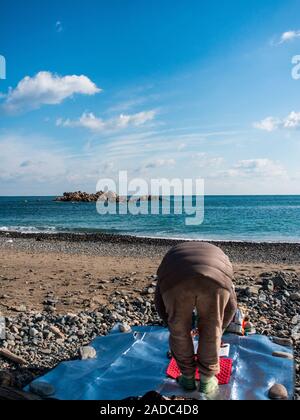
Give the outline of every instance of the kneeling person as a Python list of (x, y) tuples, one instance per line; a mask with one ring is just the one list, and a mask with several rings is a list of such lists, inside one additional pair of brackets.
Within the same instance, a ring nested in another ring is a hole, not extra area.
[[(200, 392), (210, 394), (218, 389), (218, 382), (216, 376), (220, 371), (219, 360), (219, 353), (221, 345), (222, 333), (230, 324), (237, 310), (237, 301), (233, 284), (233, 270), (231, 262), (221, 249), (211, 244), (190, 242), (176, 246), (167, 253), (158, 270), (158, 283), (156, 291), (156, 306), (159, 314), (170, 330), (170, 346), (173, 356), (176, 360), (182, 374), (178, 381), (185, 390), (192, 391), (196, 389), (195, 375), (197, 364), (201, 375), (200, 386)], [(195, 359), (193, 340), (191, 336), (193, 312), (196, 307), (198, 316), (199, 344), (198, 348), (197, 363)]]

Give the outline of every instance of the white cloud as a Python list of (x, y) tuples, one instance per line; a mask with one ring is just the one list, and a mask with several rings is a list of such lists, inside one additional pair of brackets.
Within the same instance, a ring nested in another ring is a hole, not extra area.
[(298, 112), (292, 111), (287, 117), (282, 119), (278, 119), (273, 117), (269, 117), (259, 122), (254, 123), (254, 127), (261, 130), (265, 131), (272, 132), (278, 129), (295, 129), (299, 127), (300, 127), (300, 112), (296, 113)]
[(298, 38), (300, 38), (300, 30), (291, 30), (283, 33), (280, 38), (279, 44), (284, 44), (284, 43), (292, 41)]
[(134, 168), (134, 173), (142, 174), (145, 176), (152, 172), (152, 171), (156, 172), (157, 170), (165, 172), (167, 170), (171, 168), (174, 168), (176, 164), (176, 160), (173, 158), (153, 158), (155, 159), (151, 159), (144, 161), (142, 165)]
[(287, 173), (283, 166), (279, 162), (275, 162), (269, 159), (265, 158), (261, 158), (259, 159), (240, 160), (233, 168), (226, 171), (221, 174), (222, 176), (239, 178), (242, 177), (252, 178), (253, 177), (267, 178), (282, 177), (286, 177)]
[(150, 111), (146, 111), (131, 115), (123, 115), (122, 113), (117, 121), (119, 126), (121, 127), (125, 127), (132, 124), (132, 125), (137, 126), (145, 124), (145, 123), (154, 119), (156, 115), (156, 111), (152, 110)]
[(275, 118), (271, 117), (267, 117), (267, 118), (259, 122), (254, 123), (254, 127), (261, 130), (271, 132), (277, 129), (280, 125), (281, 121)]
[(125, 101), (119, 103), (110, 107), (108, 110), (108, 112), (112, 113), (127, 112), (132, 109), (138, 107), (136, 106), (140, 106), (149, 100), (149, 97), (138, 97), (140, 98), (135, 98)]
[(61, 103), (66, 99), (72, 97), (76, 94), (87, 95), (92, 96), (102, 91), (87, 77), (83, 75), (79, 76), (74, 75), (61, 77), (61, 76), (47, 72), (40, 72), (33, 77), (27, 76), (19, 82), (15, 89), (10, 89), (5, 99), (3, 107), (8, 112), (14, 113), (32, 110), (40, 108), (43, 105), (56, 105)]
[(177, 149), (179, 152), (184, 150), (185, 148), (186, 150), (187, 144), (186, 143), (182, 143), (178, 145)]
[(300, 125), (300, 112), (291, 112), (287, 118), (283, 121), (283, 124), (285, 128), (298, 128)]
[(41, 138), (34, 138), (26, 139), (22, 137), (10, 135), (0, 138), (0, 147), (1, 151), (0, 158), (0, 180), (4, 181), (17, 180), (21, 182), (27, 181), (32, 182), (50, 182), (51, 180), (58, 179), (65, 174), (65, 161), (61, 151), (56, 148), (51, 144)]
[[(62, 147), (61, 142), (33, 135), (0, 134), (0, 195), (51, 195), (60, 194), (67, 190), (84, 190), (93, 192), (98, 179), (104, 176), (117, 179), (119, 169), (127, 169), (130, 176), (134, 177), (138, 174), (148, 179), (154, 176), (172, 178), (176, 177), (187, 178), (203, 176), (207, 182), (207, 189), (208, 193), (227, 194), (266, 194), (299, 193), (299, 177), (294, 180), (288, 176), (284, 167), (279, 162), (267, 158), (243, 160), (229, 166), (216, 167), (212, 166), (206, 167), (202, 170), (196, 163), (191, 153), (182, 154), (170, 149), (170, 144), (164, 140), (163, 136), (158, 139), (145, 139), (138, 134), (120, 135), (116, 136), (113, 147), (119, 147), (124, 141), (124, 148), (111, 150), (112, 145), (111, 138), (107, 141), (86, 143), (79, 149), (71, 144)], [(153, 147), (148, 154), (144, 141), (151, 141)], [(218, 156), (208, 153), (204, 156), (210, 159), (212, 164), (214, 159), (219, 160)], [(297, 163), (292, 160), (288, 171), (293, 175), (293, 167)]]
[(107, 160), (103, 156), (103, 150), (93, 148), (89, 152), (84, 148), (75, 153), (72, 149), (62, 147), (58, 142), (48, 138), (31, 135), (17, 135), (12, 133), (10, 134), (0, 135), (0, 195), (17, 195), (30, 194), (45, 195), (60, 194), (67, 190), (72, 190), (85, 189), (89, 191), (94, 191), (98, 179), (105, 174), (106, 177), (112, 176), (116, 169), (115, 161)]
[(154, 169), (158, 168), (174, 166), (176, 163), (177, 162), (173, 159), (155, 159), (157, 160), (150, 161), (144, 165), (144, 168), (147, 169)]
[(141, 126), (155, 118), (156, 114), (155, 109), (150, 111), (146, 111), (130, 115), (121, 114), (120, 116), (108, 120), (104, 120), (101, 118), (96, 117), (93, 113), (84, 113), (78, 120), (74, 120), (66, 119), (68, 120), (58, 119), (57, 122), (57, 126), (70, 127), (82, 127), (90, 130), (96, 132), (111, 131), (124, 129), (130, 127), (130, 126), (137, 127)]
[(193, 157), (197, 162), (197, 166), (199, 166), (201, 168), (217, 167), (221, 166), (224, 162), (224, 158), (220, 157), (211, 157), (208, 153), (202, 152), (204, 153), (198, 153)]

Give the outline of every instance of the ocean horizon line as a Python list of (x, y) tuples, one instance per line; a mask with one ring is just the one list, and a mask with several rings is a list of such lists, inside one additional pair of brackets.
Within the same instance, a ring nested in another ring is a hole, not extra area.
[[(296, 194), (297, 193), (293, 194), (205, 194), (204, 197), (300, 197), (300, 193)], [(0, 195), (0, 199), (3, 198), (53, 198), (62, 196), (62, 194), (52, 194), (50, 195)], [(170, 195), (173, 197), (182, 197), (185, 195)], [(163, 197), (168, 197), (165, 195), (160, 195)], [(93, 193), (88, 193), (91, 194)], [(143, 195), (142, 193), (141, 196)]]

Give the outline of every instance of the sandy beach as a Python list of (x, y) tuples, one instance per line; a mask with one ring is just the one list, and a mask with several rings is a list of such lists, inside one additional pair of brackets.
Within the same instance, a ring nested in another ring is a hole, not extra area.
[[(21, 370), (14, 364), (0, 357), (0, 368), (15, 375), (16, 383), (23, 385), (35, 376), (54, 366), (61, 361), (76, 357), (80, 346), (88, 343), (97, 335), (106, 334), (117, 320), (131, 325), (152, 324), (160, 323), (152, 301), (156, 283), (156, 271), (163, 256), (178, 241), (103, 235), (73, 235), (68, 234), (52, 235), (9, 233), (1, 233), (0, 238), (0, 313), (8, 319), (5, 347), (29, 361), (27, 368)], [(243, 243), (225, 242), (217, 243), (231, 258), (235, 271), (235, 282), (240, 303), (249, 315), (259, 333), (285, 338), (294, 339), (297, 367), (297, 387), (296, 394), (299, 398), (300, 377), (299, 364), (299, 340), (296, 330), (300, 305), (299, 298), (300, 244)], [(66, 338), (65, 342), (59, 342), (40, 326), (41, 318), (43, 323), (58, 326)], [(81, 328), (86, 316), (91, 320), (88, 328)], [(36, 333), (36, 338), (28, 327), (28, 323)]]
[[(170, 247), (179, 241), (102, 235), (93, 236), (89, 235), (25, 235), (12, 233), (0, 236), (0, 263), (1, 267), (0, 300), (1, 313), (8, 314), (18, 312), (18, 308), (25, 305), (28, 310), (43, 310), (48, 294), (53, 293), (57, 301), (57, 310), (62, 313), (75, 312), (87, 308), (95, 309), (99, 304), (107, 304), (112, 293), (116, 290), (134, 297), (142, 292), (156, 272), (161, 260)], [(217, 243), (229, 255), (234, 264), (237, 285), (246, 282), (254, 283), (265, 272), (285, 271), (289, 273), (300, 273), (300, 245), (294, 244)]]

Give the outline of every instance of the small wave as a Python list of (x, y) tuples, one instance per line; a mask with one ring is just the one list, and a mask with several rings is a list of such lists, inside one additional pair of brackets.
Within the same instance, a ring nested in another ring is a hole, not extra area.
[(29, 233), (53, 233), (58, 231), (57, 228), (53, 227), (43, 227), (23, 226), (12, 226), (6, 227), (8, 226), (2, 226), (0, 229), (1, 232), (10, 232)]
[(10, 229), (8, 227), (2, 226), (4, 227), (0, 227), (0, 231), (4, 232), (8, 232)]
[(15, 232), (25, 234), (51, 234), (58, 233), (89, 234), (91, 233), (96, 234), (107, 234), (125, 236), (129, 236), (146, 239), (180, 241), (197, 241), (220, 242), (227, 243), (225, 242), (244, 243), (292, 243), (290, 244), (299, 243), (299, 238), (289, 237), (286, 238), (282, 237), (276, 238), (248, 237), (250, 238), (244, 237), (238, 238), (234, 235), (230, 238), (227, 236), (204, 236), (206, 235), (193, 236), (186, 234), (173, 234), (163, 231), (153, 233), (147, 232), (140, 232), (137, 230), (104, 229), (86, 228), (74, 228), (47, 226), (43, 227), (25, 226), (0, 226), (0, 232)]
[(210, 237), (192, 236), (194, 237), (183, 235), (182, 236), (164, 235), (159, 234), (147, 235), (138, 233), (133, 235), (129, 233), (126, 234), (136, 237), (146, 239), (152, 239), (177, 241), (181, 241), (183, 240), (189, 242), (199, 241), (202, 242), (204, 241), (209, 242), (236, 243), (241, 244), (245, 243), (262, 244), (266, 243), (267, 244), (283, 244), (287, 243), (292, 244), (300, 244), (299, 238), (281, 238), (275, 239), (277, 238), (272, 239), (254, 238), (241, 238), (239, 239), (235, 237), (231, 238), (225, 237), (219, 236), (221, 237)]

